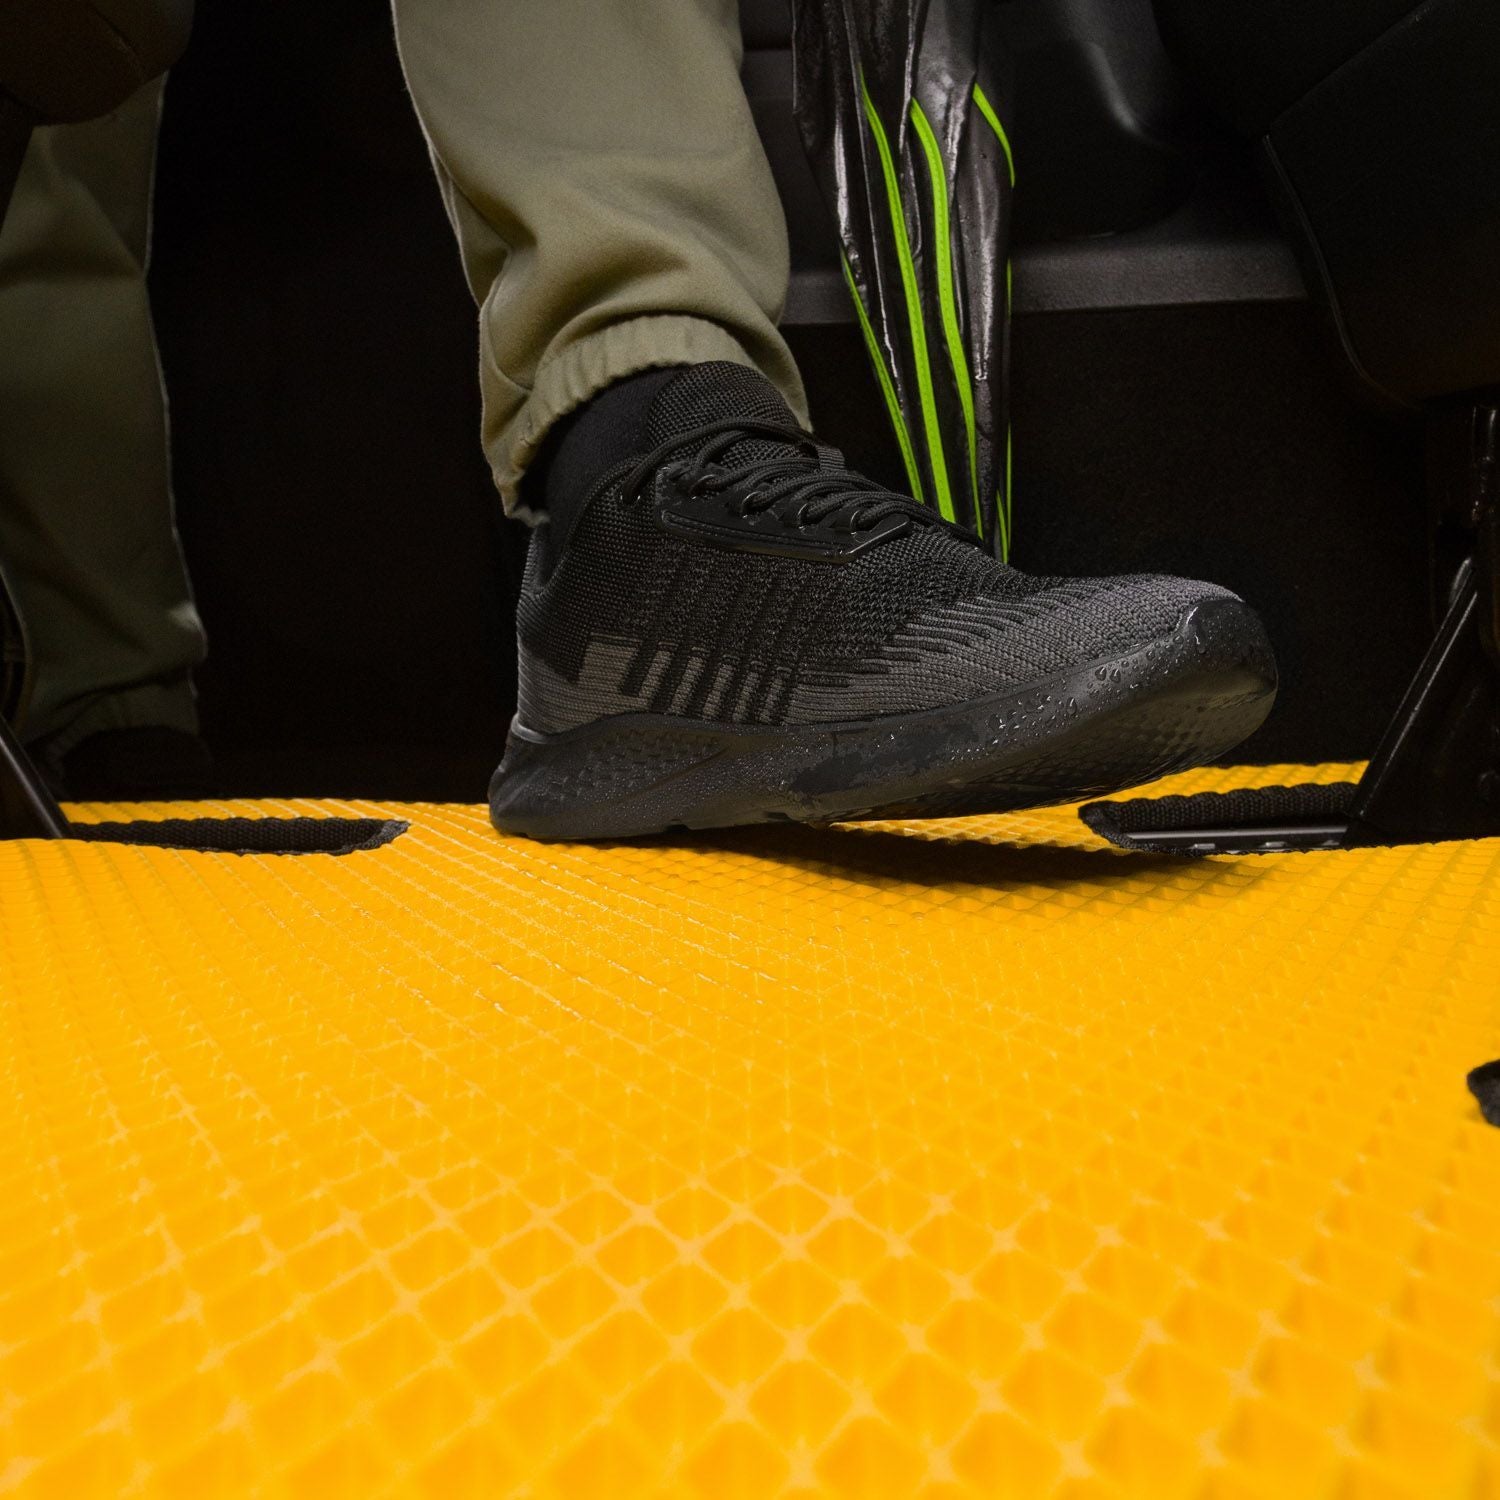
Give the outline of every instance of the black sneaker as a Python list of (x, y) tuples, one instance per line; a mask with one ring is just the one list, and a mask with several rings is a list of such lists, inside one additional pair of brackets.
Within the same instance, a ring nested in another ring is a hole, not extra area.
[(997, 563), (970, 534), (848, 470), (839, 454), (802, 433), (773, 386), (747, 367), (711, 363), (658, 374), (633, 449), (535, 534), (518, 609), (520, 705), (489, 794), (496, 827), (542, 839), (600, 839), (739, 824), (981, 814), (1095, 797), (1214, 759), (1261, 725), (1276, 693), (1275, 663), (1260, 620), (1237, 596), (1216, 586), (1154, 575), (1087, 580), (1033, 578)]

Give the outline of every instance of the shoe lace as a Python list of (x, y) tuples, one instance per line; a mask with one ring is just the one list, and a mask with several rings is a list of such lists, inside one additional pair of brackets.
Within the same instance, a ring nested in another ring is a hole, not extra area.
[[(750, 419), (729, 418), (675, 435), (642, 457), (624, 479), (625, 503), (639, 502), (647, 483), (676, 453), (693, 449), (693, 460), (683, 465), (677, 481), (694, 497), (720, 496), (738, 517), (773, 511), (788, 527), (824, 525), (851, 532), (868, 531), (891, 516), (903, 516), (921, 525), (948, 525), (935, 512), (910, 497), (899, 495), (847, 468), (841, 454), (793, 426)], [(722, 461), (728, 451), (749, 436), (770, 439), (787, 451), (782, 454), (758, 456), (726, 466)]]

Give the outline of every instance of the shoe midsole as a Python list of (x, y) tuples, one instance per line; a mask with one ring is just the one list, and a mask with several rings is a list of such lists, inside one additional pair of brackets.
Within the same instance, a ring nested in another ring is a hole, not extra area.
[[(556, 822), (559, 837), (591, 835), (564, 830), (596, 819), (605, 831), (633, 824), (632, 798), (650, 803), (652, 818), (742, 822), (747, 808), (753, 817), (832, 818), (864, 811), (872, 799), (894, 802), (1003, 773), (1004, 767), (1037, 760), (1040, 750), (1075, 746), (1078, 754), (1034, 769), (1038, 789), (1054, 786), (1091, 795), (1100, 779), (1122, 786), (1155, 756), (1167, 764), (1174, 735), (1197, 748), (1223, 740), (1208, 755), (1228, 748), (1263, 718), (1276, 688), (1274, 663), (1259, 620), (1236, 600), (1212, 600), (1185, 611), (1173, 631), (1120, 656), (1090, 663), (999, 694), (908, 714), (803, 726), (746, 726), (643, 713), (615, 716), (563, 732), (545, 735), (513, 723), (505, 759), (491, 783), (492, 809), (501, 825), (540, 833)], [(1149, 703), (1160, 722), (1142, 735), (1139, 753), (1113, 748), (1117, 768), (1086, 777), (1089, 733), (1100, 718)]]

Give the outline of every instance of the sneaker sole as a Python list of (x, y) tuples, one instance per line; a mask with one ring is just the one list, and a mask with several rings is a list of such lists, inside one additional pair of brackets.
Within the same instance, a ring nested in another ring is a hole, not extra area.
[(641, 713), (611, 717), (561, 734), (541, 735), (515, 721), (489, 791), (492, 818), (498, 830), (544, 840), (601, 840), (769, 822), (818, 822), (994, 813), (1082, 800), (1125, 789), (1212, 760), (1237, 745), (1264, 722), (1277, 692), (1274, 658), (1259, 617), (1237, 600), (1215, 598), (1187, 609), (1171, 632), (1118, 657), (1094, 662), (1000, 694), (906, 715), (814, 726), (744, 726)]

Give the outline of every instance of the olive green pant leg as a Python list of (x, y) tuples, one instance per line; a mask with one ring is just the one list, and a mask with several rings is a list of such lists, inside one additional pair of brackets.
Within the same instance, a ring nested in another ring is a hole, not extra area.
[(776, 327), (788, 285), (789, 259), (784, 215), (739, 78), (742, 46), (736, 0), (394, 0), (397, 36), (409, 86), (426, 132), (471, 288), (480, 306), (484, 444), (507, 508), (517, 509), (520, 478), (552, 422), (615, 379), (655, 365), (729, 359), (760, 368), (805, 418), (805, 400), (794, 362)]
[(192, 601), (173, 520), (164, 398), (145, 282), (160, 84), (155, 84), (100, 121), (39, 130), (33, 137), (0, 238), (0, 561), (26, 624), (31, 659), (30, 698), (19, 732), (57, 754), (99, 729), (149, 724), (196, 728), (190, 672), (203, 656), (203, 633)]

